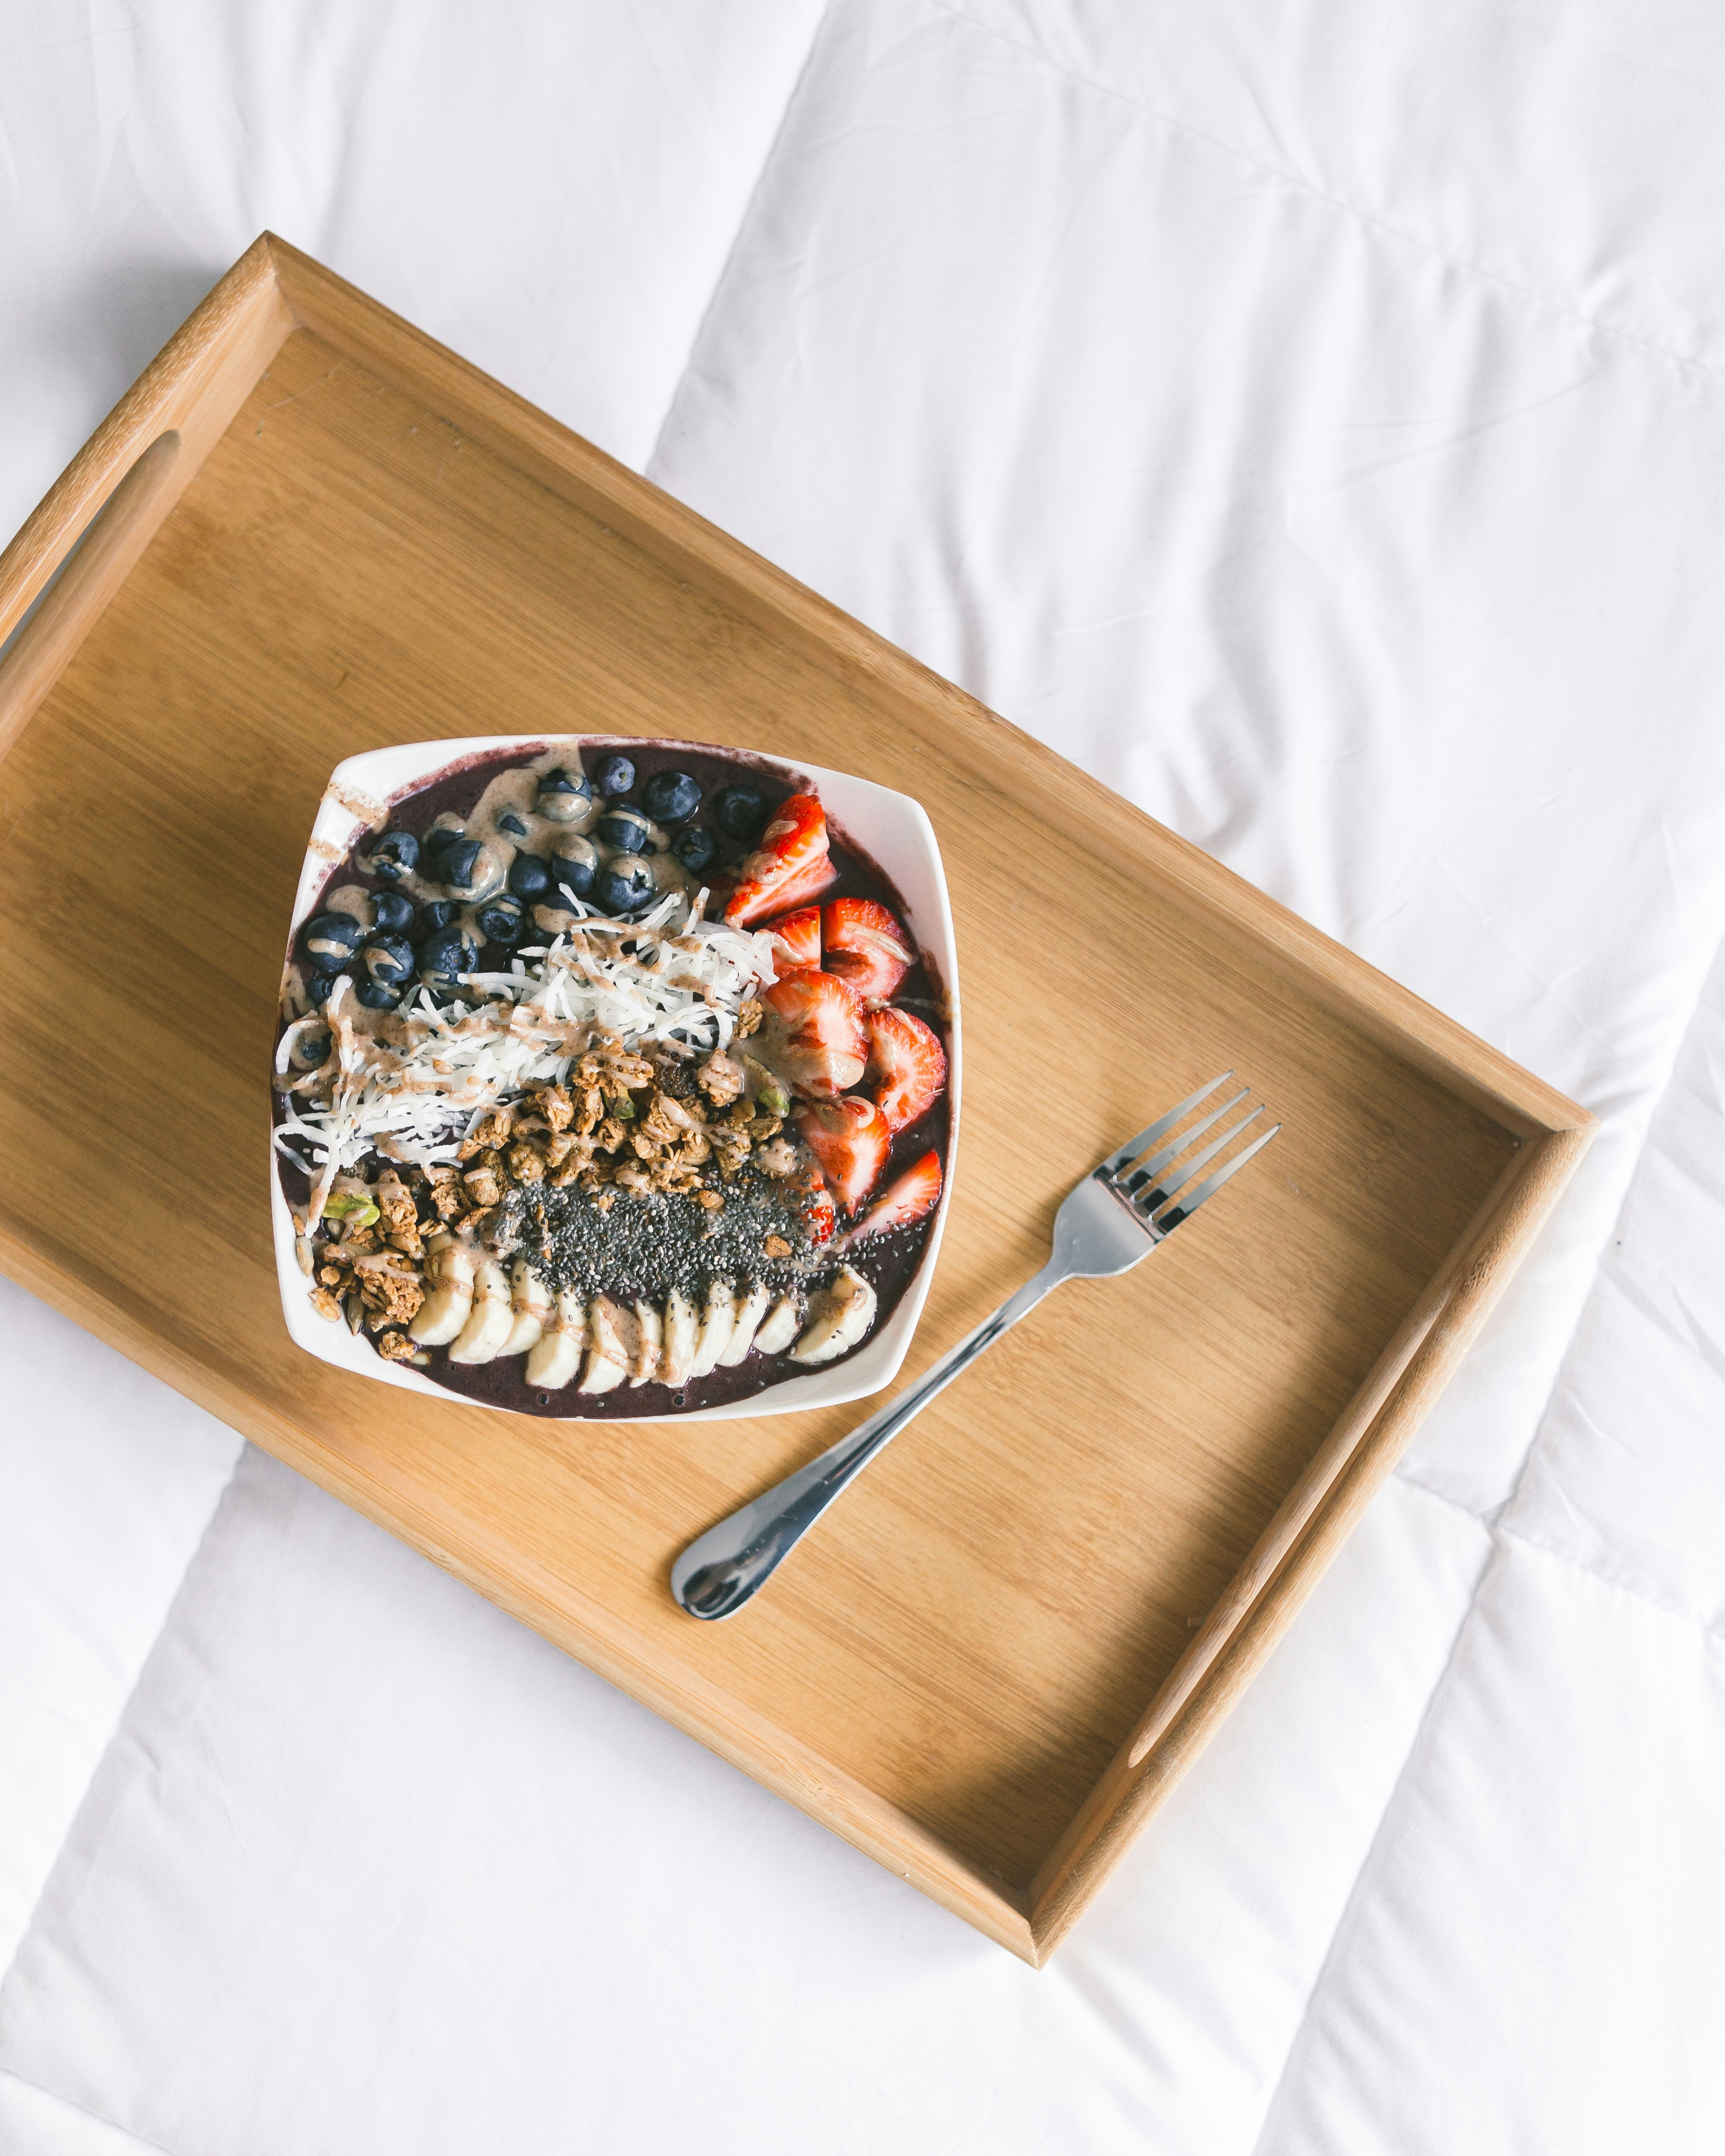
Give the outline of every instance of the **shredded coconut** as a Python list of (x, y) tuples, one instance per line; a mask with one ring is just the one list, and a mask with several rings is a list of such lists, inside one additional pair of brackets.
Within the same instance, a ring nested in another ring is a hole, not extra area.
[[(729, 1045), (744, 1001), (775, 978), (772, 938), (704, 917), (705, 890), (693, 899), (671, 893), (640, 922), (618, 921), (572, 901), (577, 927), (546, 945), (521, 951), (507, 970), (459, 976), (471, 998), (441, 1004), (421, 985), (391, 1014), (357, 1011), (347, 978), (339, 978), (318, 1021), (331, 1034), (331, 1052), (309, 1087), (302, 1079), (286, 1091), (289, 1107), (275, 1135), (278, 1147), (312, 1179), (309, 1222), (319, 1221), (336, 1178), (373, 1151), (424, 1168), (457, 1158), (462, 1132), (481, 1109), (516, 1096), (529, 1083), (559, 1082), (597, 1035), (614, 1036), (629, 1046), (657, 1041), (702, 1054)], [(277, 1066), (285, 1075), (290, 1050), (285, 1036)]]

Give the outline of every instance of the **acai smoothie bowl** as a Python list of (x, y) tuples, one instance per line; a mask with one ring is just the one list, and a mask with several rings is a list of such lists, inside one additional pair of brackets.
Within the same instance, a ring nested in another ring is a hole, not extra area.
[(914, 799), (855, 777), (701, 743), (575, 735), (418, 742), (361, 754), (337, 767), (321, 802), (300, 882), (282, 982), (272, 1089), (273, 1211), (284, 1316), (295, 1342), (321, 1359), (386, 1383), (496, 1409), (557, 1419), (716, 1419), (831, 1404), (876, 1392), (897, 1373), (926, 1297), (950, 1187), (960, 1079), (957, 972), (947, 895), (932, 826)]

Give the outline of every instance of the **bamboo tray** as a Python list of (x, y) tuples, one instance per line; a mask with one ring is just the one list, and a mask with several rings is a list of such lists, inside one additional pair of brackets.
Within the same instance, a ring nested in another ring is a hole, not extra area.
[[(1569, 1103), (961, 694), (291, 249), (265, 235), (238, 263), (107, 418), (0, 561), (0, 750), (12, 860), (0, 944), (13, 1050), (1, 1112), (0, 1262), (18, 1279), (1022, 1956), (1040, 1964), (1268, 1651), (1446, 1378), (1587, 1143), (1589, 1118)], [(745, 1617), (718, 1627), (691, 1623), (669, 1599), (669, 1563), (687, 1538), (840, 1434), (859, 1409), (644, 1430), (511, 1419), (366, 1383), (293, 1350), (277, 1308), (262, 1136), (279, 957), (305, 832), (327, 771), (354, 751), (426, 737), (586, 729), (711, 738), (855, 771), (922, 800), (947, 863), (966, 990), (967, 1124), (947, 1240), (907, 1375), (949, 1345), (1041, 1263), (1057, 1198), (1122, 1136), (1229, 1064), (1268, 1097), (1286, 1129), (1261, 1164), (1131, 1276), (1064, 1289), (920, 1418)], [(1048, 910), (1088, 957), (1058, 1043), (1046, 1040), (1003, 932)], [(64, 1015), (58, 931), (95, 922), (101, 960)], [(1054, 816), (1091, 874), (1075, 895), (1037, 820)]]

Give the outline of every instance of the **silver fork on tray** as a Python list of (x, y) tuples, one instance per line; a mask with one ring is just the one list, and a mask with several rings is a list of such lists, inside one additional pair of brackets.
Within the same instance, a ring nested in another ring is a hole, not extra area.
[(759, 1590), (827, 1508), (920, 1410), (1055, 1286), (1070, 1278), (1111, 1276), (1129, 1270), (1194, 1214), (1279, 1132), (1280, 1123), (1262, 1132), (1194, 1184), (1195, 1179), (1266, 1111), (1260, 1105), (1194, 1155), (1181, 1158), (1247, 1096), (1242, 1088), (1178, 1137), (1168, 1136), (1234, 1075), (1230, 1070), (1193, 1094), (1107, 1158), (1068, 1194), (1057, 1213), (1050, 1262), (902, 1394), (810, 1462), (697, 1537), (680, 1553), (671, 1570), (672, 1594), (688, 1614), (710, 1621), (734, 1614)]

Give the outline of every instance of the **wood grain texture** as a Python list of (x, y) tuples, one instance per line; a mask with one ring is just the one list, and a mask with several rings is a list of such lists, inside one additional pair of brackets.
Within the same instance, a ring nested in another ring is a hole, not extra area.
[[(1458, 1356), (1585, 1142), (1586, 1118), (1558, 1095), (753, 556), (277, 241), (259, 241), (120, 407), (0, 563), (0, 624), (15, 620), (141, 453), (172, 427), (172, 503), (151, 495), (125, 554), (66, 601), (49, 661), (26, 630), (0, 666), (21, 716), (0, 780), (17, 852), (0, 973), (22, 1013), (1, 1115), (0, 1260), (11, 1272), (1029, 1961), (1043, 1958), (1278, 1635)], [(665, 1592), (670, 1560), (690, 1536), (841, 1434), (858, 1410), (690, 1427), (542, 1424), (372, 1386), (297, 1355), (280, 1323), (267, 1230), (266, 1071), (285, 920), (311, 811), (336, 761), (387, 742), (480, 732), (583, 730), (691, 736), (838, 765), (917, 795), (935, 822), (951, 884), (965, 983), (966, 1125), (947, 1241), (907, 1375), (951, 1344), (1040, 1264), (1059, 1196), (1122, 1136), (1229, 1064), (1267, 1096), (1286, 1132), (1265, 1158), (1135, 1274), (1063, 1289), (920, 1418), (742, 1620), (693, 1625)], [(54, 923), (100, 908), (110, 960), (80, 1027), (23, 985), (54, 977)], [(1058, 913), (1080, 949), (1056, 1050), (1010, 938)], [(133, 813), (100, 864), (80, 854), (80, 804), (121, 786)], [(1093, 868), (1076, 905), (1045, 836), (1050, 816)], [(112, 1101), (99, 1169), (67, 1101)]]

